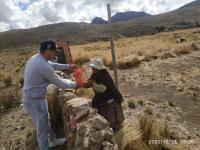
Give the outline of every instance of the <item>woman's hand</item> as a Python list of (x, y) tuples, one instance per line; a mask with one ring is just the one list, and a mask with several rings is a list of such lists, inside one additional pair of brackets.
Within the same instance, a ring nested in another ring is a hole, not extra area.
[(84, 89), (85, 88), (89, 88), (93, 85), (93, 81), (91, 80), (89, 80), (83, 84)]

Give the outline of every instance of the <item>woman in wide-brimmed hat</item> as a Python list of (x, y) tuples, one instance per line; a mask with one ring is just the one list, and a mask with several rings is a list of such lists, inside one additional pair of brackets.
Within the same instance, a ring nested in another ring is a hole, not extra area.
[(115, 131), (119, 130), (122, 126), (122, 124), (124, 120), (124, 116), (123, 111), (121, 105), (121, 103), (123, 100), (122, 96), (119, 91), (116, 87), (112, 79), (103, 63), (101, 59), (93, 59), (89, 64), (89, 65), (92, 69), (92, 74), (89, 81), (83, 85), (85, 88), (92, 87), (94, 91), (95, 94), (92, 100), (92, 106), (98, 110), (99, 114), (103, 116), (109, 121), (110, 125), (113, 129)]

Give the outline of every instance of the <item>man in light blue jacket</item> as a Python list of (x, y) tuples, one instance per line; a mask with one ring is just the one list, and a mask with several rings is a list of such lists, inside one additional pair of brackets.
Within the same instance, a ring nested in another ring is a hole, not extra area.
[(49, 117), (47, 102), (45, 98), (47, 91), (47, 86), (50, 84), (54, 84), (58, 87), (64, 89), (74, 89), (80, 87), (76, 83), (70, 80), (65, 79), (61, 79), (55, 72), (55, 70), (75, 70), (78, 66), (74, 64), (68, 65), (70, 64), (61, 64), (55, 63), (48, 61), (54, 59), (56, 52), (56, 43), (50, 39), (49, 41), (45, 41), (41, 43), (40, 48), (40, 53), (33, 56), (28, 60), (25, 69), (24, 81), (23, 96), (23, 103), (26, 110), (32, 119), (33, 123), (37, 130), (37, 138), (40, 150), (48, 150), (53, 147), (64, 144), (66, 141), (65, 137), (57, 140), (50, 124)]

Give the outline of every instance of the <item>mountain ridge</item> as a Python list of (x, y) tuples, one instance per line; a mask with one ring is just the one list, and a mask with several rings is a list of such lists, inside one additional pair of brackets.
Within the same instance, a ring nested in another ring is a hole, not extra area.
[[(101, 40), (105, 41), (109, 39), (108, 29), (107, 24), (100, 24), (80, 23), (69, 22), (65, 23), (61, 23), (46, 25), (41, 26), (28, 29), (22, 29), (12, 30), (0, 33), (0, 49), (16, 48), (19, 47), (31, 45), (38, 45), (42, 40), (49, 39), (56, 39), (69, 40), (73, 44), (87, 43), (90, 42), (101, 41)], [(184, 6), (172, 11), (162, 14), (142, 17), (126, 21), (122, 21), (113, 23), (113, 31), (116, 38), (123, 37), (142, 36), (140, 35), (154, 34), (158, 32), (189, 28), (194, 27), (200, 23), (200, 18), (198, 19), (197, 17), (200, 13), (200, 0), (196, 0)]]
[[(125, 12), (118, 12), (114, 14), (111, 18), (112, 22), (116, 22), (125, 21), (129, 20), (143, 17), (147, 16), (151, 16), (151, 15), (145, 12), (128, 11), (127, 11)], [(90, 22), (93, 24), (105, 24), (109, 21), (107, 21), (100, 17), (96, 17)]]

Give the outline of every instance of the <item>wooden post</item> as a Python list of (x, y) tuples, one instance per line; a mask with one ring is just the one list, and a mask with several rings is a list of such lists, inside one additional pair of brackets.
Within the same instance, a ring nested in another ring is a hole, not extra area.
[(107, 9), (108, 17), (108, 21), (110, 36), (110, 41), (111, 47), (112, 57), (112, 61), (114, 72), (115, 84), (118, 89), (118, 83), (117, 68), (115, 55), (114, 44), (113, 34), (112, 25), (111, 15), (111, 11), (110, 4), (107, 4)]
[(70, 47), (70, 42), (68, 41), (63, 44), (63, 48), (65, 56), (66, 63), (68, 64), (72, 64), (73, 62), (72, 61), (72, 57)]

